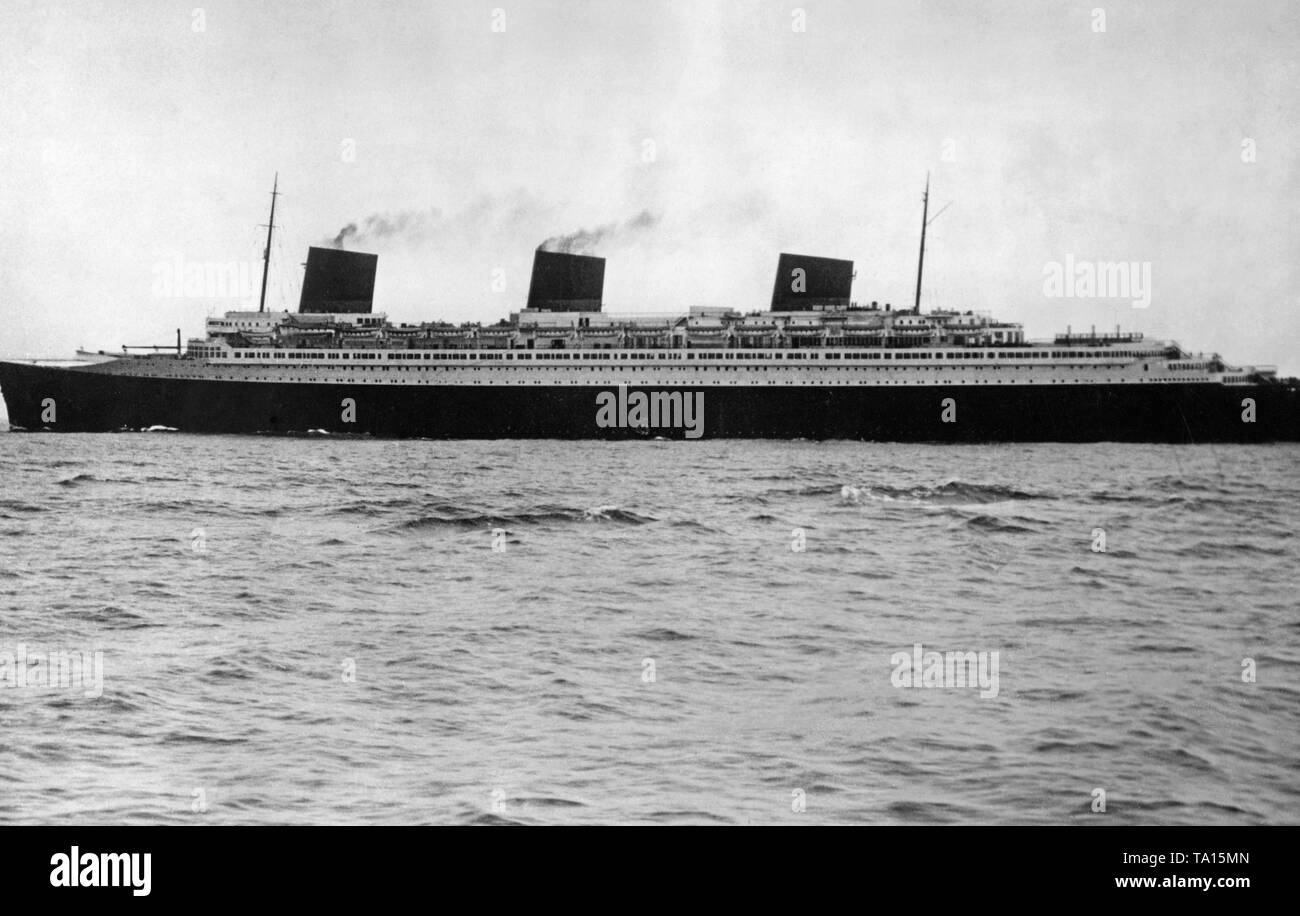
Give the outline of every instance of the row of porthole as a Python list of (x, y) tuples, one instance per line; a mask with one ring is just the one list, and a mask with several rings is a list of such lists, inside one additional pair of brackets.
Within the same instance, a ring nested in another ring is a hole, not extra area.
[[(196, 374), (186, 373), (169, 374), (161, 373), (149, 373), (155, 377), (161, 377), (165, 378), (169, 377), (190, 378), (198, 379), (214, 377)], [(1181, 379), (1177, 377), (1167, 376), (1158, 376), (1154, 377), (1148, 377), (1143, 380), (1148, 381), (1167, 381), (1174, 382), (1187, 379)], [(242, 378), (252, 378), (258, 380), (269, 380), (269, 377), (261, 376), (228, 376), (233, 379)], [(292, 377), (294, 381), (305, 381), (328, 380), (319, 377), (303, 379), (296, 377)], [(698, 369), (702, 367), (653, 367), (657, 369), (669, 368), (672, 369)], [(383, 368), (386, 372), (388, 367), (361, 367), (366, 368), (376, 369)], [(720, 369), (730, 369), (735, 372), (734, 367), (716, 367)], [(843, 368), (843, 372), (853, 372), (853, 369), (838, 367)], [(1057, 379), (1048, 379), (1053, 383), (1064, 381)], [(597, 367), (569, 367), (572, 368), (590, 368), (594, 370)], [(1082, 380), (1075, 378), (1074, 382), (1078, 383)], [(1112, 380), (1108, 377), (1105, 382), (1109, 382)], [(1092, 381), (1100, 381), (1100, 379), (1092, 379)], [(480, 368), (478, 367), (463, 367), (466, 368)], [(536, 367), (523, 367), (526, 368), (538, 368)], [(227, 377), (223, 375), (215, 377)], [(830, 367), (818, 367), (821, 368), (832, 368)], [(611, 369), (607, 371), (618, 371)], [(1029, 380), (1036, 380), (1031, 377)], [(1120, 379), (1121, 382), (1126, 379)], [(879, 369), (883, 367), (875, 367)]]
[[(258, 381), (278, 382), (317, 383), (330, 380), (292, 377), (288, 378), (276, 378), (261, 376), (217, 376), (179, 375), (162, 377), (201, 380)], [(1101, 380), (1082, 380), (1077, 378), (1072, 380), (1056, 379), (1048, 380), (1052, 384), (1080, 384), (1084, 383), (1101, 384)], [(633, 384), (639, 386), (652, 386), (659, 383), (642, 379), (631, 383), (621, 380), (612, 380), (604, 384), (614, 385), (623, 384)], [(1141, 380), (1145, 382), (1178, 382), (1183, 380), (1171, 377), (1161, 377)], [(888, 385), (906, 385), (911, 383), (902, 381), (885, 380), (876, 382), (873, 386)], [(972, 384), (1004, 384), (1002, 379), (992, 380), (976, 379)], [(1104, 384), (1130, 383), (1136, 380), (1130, 379), (1112, 379), (1106, 378)], [(549, 380), (550, 384), (563, 385), (575, 383), (565, 380)], [(828, 384), (849, 385), (849, 381), (839, 381), (831, 380)], [(548, 383), (548, 380), (532, 379), (532, 385)], [(728, 380), (729, 385), (744, 384), (741, 380)], [(359, 382), (365, 384), (373, 382), (379, 384), (378, 380), (364, 379)], [(953, 380), (942, 380), (942, 384), (949, 385), (958, 383)], [(473, 385), (490, 384), (476, 379)], [(774, 380), (767, 380), (768, 385), (781, 384)], [(786, 383), (793, 386), (798, 384), (797, 380)], [(429, 380), (421, 384), (433, 384)]]
[[(434, 367), (395, 367), (400, 370), (428, 368), (451, 371), (471, 369), (476, 372), (482, 369), (539, 369), (554, 370), (560, 368), (572, 370), (608, 371), (620, 371), (612, 367), (577, 366), (561, 367), (544, 367), (534, 366), (512, 367), (450, 367), (436, 366)], [(734, 372), (743, 371), (748, 367), (654, 366), (655, 370), (688, 371), (707, 372), (711, 369)], [(784, 368), (814, 368), (822, 370), (838, 369), (845, 373), (871, 368), (881, 371), (891, 371), (900, 367), (895, 366), (889, 367), (880, 366), (868, 367), (821, 366), (811, 367), (788, 367)], [(175, 376), (159, 372), (153, 374), (159, 377), (187, 377), (200, 378), (205, 376), (187, 374)], [(387, 372), (391, 367), (367, 366), (341, 368), (380, 370)], [(981, 366), (977, 367), (957, 367), (962, 368), (992, 369), (997, 370), (1004, 368), (1012, 369), (1016, 367)], [(937, 370), (942, 367), (901, 367), (906, 369), (914, 368), (918, 371), (928, 371), (933, 368)], [(1154, 380), (1178, 380), (1173, 377), (1159, 377)], [(633, 366), (628, 368), (635, 369), (649, 367)], [(771, 367), (753, 367), (764, 369)], [(328, 368), (340, 368), (340, 367), (324, 367)]]
[[(966, 370), (1037, 369), (1060, 368), (1059, 364), (1026, 364), (1004, 365), (976, 364), (942, 364), (918, 366), (893, 364), (887, 365), (836, 365), (801, 363), (796, 365), (768, 363), (759, 363), (736, 366), (699, 364), (685, 365), (659, 365), (647, 366), (637, 363), (629, 363), (629, 368), (653, 368), (659, 370), (736, 371), (742, 369), (776, 370), (817, 369), (824, 370), (839, 369), (845, 371), (872, 369), (879, 371), (913, 370), (920, 371)], [(548, 365), (450, 365), (435, 364), (429, 365), (397, 366), (318, 364), (306, 364), (300, 368), (322, 368), (328, 370), (416, 371), (515, 370), (539, 369), (544, 370), (568, 369), (598, 371), (612, 370), (614, 366), (578, 364)], [(1102, 368), (1106, 365), (1123, 367), (1133, 363), (1112, 363), (1108, 364), (1085, 364), (1084, 368)]]
[[(715, 368), (721, 371), (730, 371), (734, 372), (739, 369), (743, 370), (746, 367), (710, 367), (688, 366), (680, 367), (676, 366), (664, 367), (655, 365), (654, 369), (659, 370), (665, 369), (686, 371), (695, 370), (705, 373), (711, 368)], [(156, 377), (160, 377), (165, 378), (170, 377), (197, 378), (214, 377), (188, 373), (177, 373), (153, 372), (147, 374)], [(620, 371), (612, 367), (588, 367), (578, 366), (565, 368), (582, 370), (584, 368), (594, 371), (600, 370), (613, 372)], [(1145, 380), (1152, 381), (1179, 381), (1179, 377), (1167, 376), (1160, 376), (1152, 377), (1148, 376)], [(819, 366), (818, 368), (823, 370), (828, 369), (839, 368), (844, 373), (855, 372), (857, 369), (869, 367), (833, 367)], [(369, 367), (359, 367), (365, 369), (381, 369), (386, 372), (389, 367), (379, 367), (371, 366)], [(463, 369), (472, 369), (477, 370), (485, 367), (456, 367)], [(885, 369), (896, 368), (898, 367), (870, 367), (878, 370)], [(537, 368), (553, 368), (551, 367), (539, 367), (531, 366), (529, 367), (515, 367), (528, 369)], [(927, 370), (932, 367), (915, 367), (918, 371)], [(652, 367), (628, 367), (633, 369), (642, 368), (650, 368)], [(254, 377), (256, 378), (263, 379), (267, 377)], [(410, 367), (396, 367), (400, 369)], [(978, 368), (990, 368), (986, 366)], [(445, 367), (434, 367), (440, 369)], [(991, 367), (997, 369), (1002, 367)], [(761, 373), (765, 375), (768, 373)]]
[[(170, 377), (183, 379), (204, 380), (286, 382), (312, 384), (328, 384), (335, 380), (317, 378), (250, 376), (207, 376), (184, 375)], [(1008, 379), (1005, 384), (1115, 384), (1138, 383), (1132, 379), (1077, 379), (1062, 379), (1014, 381)], [(800, 386), (800, 380), (750, 380), (730, 379), (725, 384), (758, 384), (764, 381), (770, 386), (777, 385)], [(1004, 379), (979, 379), (965, 381), (946, 379), (937, 382), (944, 385), (965, 384), (1004, 384)], [(562, 379), (532, 379), (522, 381), (540, 384), (570, 385), (587, 383)], [(913, 385), (917, 382), (885, 379), (872, 382), (870, 386), (895, 385)], [(1176, 383), (1184, 380), (1173, 378), (1141, 379), (1145, 383)], [(852, 381), (829, 379), (822, 383), (833, 385), (852, 385)], [(355, 379), (351, 383), (372, 384), (383, 384), (378, 379)], [(623, 379), (612, 379), (598, 384), (609, 385), (627, 384)], [(663, 382), (643, 380), (633, 383), (639, 385), (655, 385)], [(706, 380), (682, 380), (681, 384), (699, 384)], [(489, 381), (473, 380), (472, 385), (497, 384)], [(418, 383), (424, 385), (439, 384), (432, 380), (423, 380)]]

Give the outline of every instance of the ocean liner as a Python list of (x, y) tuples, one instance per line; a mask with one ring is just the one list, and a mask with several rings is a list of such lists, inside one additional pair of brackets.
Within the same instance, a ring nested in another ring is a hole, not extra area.
[(1022, 326), (971, 311), (920, 309), (929, 195), (927, 182), (915, 303), (906, 308), (852, 302), (853, 261), (781, 253), (768, 310), (694, 307), (682, 314), (616, 315), (603, 309), (604, 258), (536, 250), (526, 306), (498, 324), (392, 323), (372, 306), (378, 255), (328, 248), (309, 249), (298, 312), (268, 312), (264, 306), (276, 204), (273, 192), (258, 311), (234, 311), (206, 320), (206, 334), (168, 352), (100, 354), (69, 366), (0, 361), (0, 387), (13, 429), (61, 431), (175, 430), (216, 433), (308, 433), (437, 438), (787, 438), (954, 442), (1066, 441), (1249, 442), (1300, 440), (1300, 381), (1279, 379), (1273, 367), (1231, 366), (1217, 355), (1192, 355), (1173, 343), (1119, 331), (1062, 334), (1049, 341), (1026, 340)]

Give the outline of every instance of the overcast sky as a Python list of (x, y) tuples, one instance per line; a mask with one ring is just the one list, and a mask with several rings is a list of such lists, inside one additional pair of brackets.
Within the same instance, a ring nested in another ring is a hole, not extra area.
[[(243, 261), (256, 273), (273, 174), (281, 187), (268, 305), (296, 309), (306, 249), (357, 223), (350, 247), (380, 253), (376, 307), (397, 320), (496, 320), (523, 306), (533, 248), (552, 235), (634, 222), (605, 238), (607, 311), (678, 311), (694, 304), (766, 308), (780, 250), (854, 259), (856, 300), (911, 302), (923, 182), (932, 171), (933, 213), (923, 305), (984, 310), (1024, 323), (1030, 336), (1118, 323), (1241, 362), (1272, 363), (1300, 375), (1300, 222), (1296, 219), (1300, 100), (1300, 5), (1293, 2), (819, 2), (205, 2), (2, 3), (0, 12), (0, 355), (48, 356), (198, 334), (205, 316), (241, 306), (235, 299), (159, 295), (159, 264)], [(1064, 260), (1150, 262), (1152, 302), (1044, 296), (1044, 265)], [(402, 230), (379, 236), (365, 222), (376, 214)]]

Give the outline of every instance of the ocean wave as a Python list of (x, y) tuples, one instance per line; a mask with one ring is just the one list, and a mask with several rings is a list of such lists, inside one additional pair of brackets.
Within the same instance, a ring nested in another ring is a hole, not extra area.
[(19, 513), (30, 514), (48, 512), (50, 507), (36, 503), (29, 503), (16, 500), (0, 500), (0, 510), (6, 510)]
[(1030, 492), (1002, 484), (978, 484), (953, 480), (938, 486), (919, 486), (904, 488), (886, 485), (874, 486), (868, 485), (838, 484), (799, 488), (795, 494), (802, 496), (836, 494), (843, 503), (857, 505), (867, 501), (929, 503), (949, 504), (953, 503), (976, 504), (1011, 501), (1057, 499), (1053, 495)]
[(1285, 548), (1266, 547), (1246, 542), (1231, 542), (1201, 541), (1189, 547), (1179, 550), (1180, 554), (1196, 558), (1212, 558), (1225, 556), (1244, 555), (1287, 556), (1289, 552)]
[[(1091, 780), (1061, 794), (1072, 773), (1140, 774), (1107, 808), (1128, 824), (1300, 820), (1299, 764), (1287, 741), (1300, 731), (1300, 631), (1290, 574), (1300, 559), (1300, 446), (1216, 448), (1223, 484), (1208, 452), (1122, 445), (977, 447), (731, 442), (629, 448), (582, 442), (356, 442), (306, 436), (205, 437), (178, 435), (11, 437), (0, 455), (0, 651), (104, 651), (104, 693), (0, 689), (0, 706), (16, 734), (42, 733), (14, 772), (0, 775), (0, 822), (82, 819), (236, 823), (590, 823), (755, 822), (1057, 822), (1089, 818)], [(973, 688), (894, 689), (891, 654), (922, 642), (926, 650), (1000, 651), (1000, 695), (989, 699)], [(179, 763), (162, 793), (129, 777), (162, 759)], [(488, 551), (491, 528), (508, 530), (506, 553)], [(193, 787), (207, 787), (207, 813), (191, 812)], [(1259, 684), (1240, 682), (1244, 657), (1258, 664)], [(195, 526), (206, 529), (204, 554), (188, 551)], [(1093, 528), (1106, 530), (1107, 552), (1091, 551)], [(806, 812), (791, 811), (793, 790), (807, 792)], [(100, 761), (69, 780), (75, 761)]]
[(465, 509), (451, 509), (440, 513), (426, 514), (397, 523), (394, 528), (398, 530), (416, 530), (447, 527), (464, 529), (505, 528), (511, 525), (536, 525), (552, 523), (603, 522), (632, 525), (641, 525), (657, 521), (657, 518), (611, 505), (602, 505), (585, 509), (555, 506), (549, 506), (506, 512), (483, 512)]
[(59, 618), (90, 622), (111, 629), (135, 629), (153, 626), (144, 615), (128, 610), (116, 605), (103, 605), (96, 607), (76, 607), (57, 610)]
[(693, 640), (697, 637), (686, 634), (673, 629), (661, 627), (643, 631), (634, 634), (637, 638), (655, 641), (673, 642)]
[(1035, 528), (992, 516), (981, 514), (966, 519), (964, 523), (968, 527), (984, 531), (991, 531), (1011, 533), (1033, 533)]

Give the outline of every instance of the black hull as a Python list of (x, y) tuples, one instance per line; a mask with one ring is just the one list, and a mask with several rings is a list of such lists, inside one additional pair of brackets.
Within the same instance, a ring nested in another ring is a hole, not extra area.
[[(1300, 389), (1289, 383), (1238, 386), (1167, 384), (828, 387), (724, 386), (679, 390), (705, 393), (702, 438), (786, 438), (956, 442), (1245, 442), (1300, 441)], [(0, 388), (13, 428), (76, 432), (136, 430), (159, 426), (204, 433), (304, 433), (317, 429), (336, 434), (457, 439), (503, 438), (630, 439), (653, 437), (692, 438), (684, 428), (603, 428), (597, 424), (597, 395), (612, 387), (544, 386), (447, 386), (241, 382), (137, 377), (86, 370), (0, 362)], [(1255, 400), (1255, 422), (1243, 422), (1243, 399)], [(42, 421), (44, 399), (54, 399), (55, 422)], [(955, 401), (955, 422), (943, 422), (945, 398)], [(344, 422), (345, 398), (355, 400), (355, 422)]]

